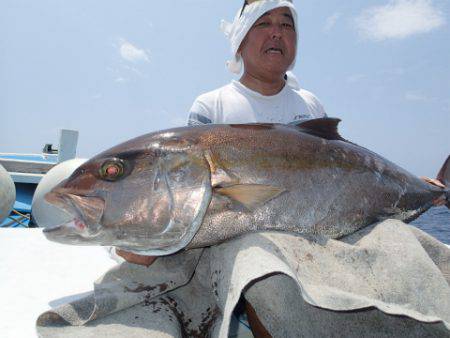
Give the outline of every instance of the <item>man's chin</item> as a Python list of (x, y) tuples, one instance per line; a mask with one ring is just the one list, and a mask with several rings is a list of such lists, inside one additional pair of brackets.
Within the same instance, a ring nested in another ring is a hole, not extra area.
[[(274, 65), (274, 62), (273, 62), (265, 68), (267, 73), (272, 74), (273, 77), (278, 77), (276, 78), (282, 77), (285, 75), (289, 67)], [(272, 61), (276, 61), (274, 57), (272, 60)]]
[(260, 68), (260, 72), (261, 70), (265, 70), (267, 72), (278, 74), (285, 74), (291, 64), (287, 62), (285, 57), (282, 55), (265, 55), (264, 57), (264, 61)]

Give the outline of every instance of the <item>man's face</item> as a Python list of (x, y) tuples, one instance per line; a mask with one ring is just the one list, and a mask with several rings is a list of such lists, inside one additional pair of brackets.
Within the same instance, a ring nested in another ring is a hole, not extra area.
[(245, 71), (251, 74), (267, 77), (279, 76), (283, 76), (295, 59), (296, 51), (296, 35), (293, 18), (290, 10), (286, 7), (280, 7), (267, 12), (258, 19), (247, 34), (239, 49), (245, 66)]

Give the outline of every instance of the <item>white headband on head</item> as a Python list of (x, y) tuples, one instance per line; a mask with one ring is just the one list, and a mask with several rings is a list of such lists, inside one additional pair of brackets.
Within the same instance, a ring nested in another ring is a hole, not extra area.
[[(228, 69), (233, 73), (240, 74), (243, 68), (243, 63), (238, 51), (239, 48), (243, 40), (255, 22), (265, 13), (276, 8), (283, 7), (287, 7), (291, 10), (298, 42), (297, 13), (293, 4), (287, 0), (260, 0), (245, 6), (244, 10), (239, 9), (232, 24), (222, 19), (221, 25), (221, 29), (230, 41), (233, 58), (227, 62)], [(290, 70), (295, 66), (295, 58), (293, 62), (288, 69)]]

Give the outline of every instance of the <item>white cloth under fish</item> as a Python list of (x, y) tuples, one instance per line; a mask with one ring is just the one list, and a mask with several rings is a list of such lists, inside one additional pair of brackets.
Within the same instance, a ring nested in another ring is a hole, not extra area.
[(108, 272), (95, 283), (94, 291), (87, 297), (44, 313), (38, 318), (37, 328), (40, 337), (228, 337), (232, 312), (242, 293), (253, 306), (263, 324), (274, 337), (306, 337), (333, 336), (358, 337), (372, 335), (379, 337), (407, 336), (414, 337), (438, 336), (450, 338), (450, 249), (430, 236), (399, 221), (387, 220), (340, 240), (312, 239), (280, 233), (249, 234), (213, 247), (182, 252), (169, 257), (161, 257), (149, 268), (123, 263)]

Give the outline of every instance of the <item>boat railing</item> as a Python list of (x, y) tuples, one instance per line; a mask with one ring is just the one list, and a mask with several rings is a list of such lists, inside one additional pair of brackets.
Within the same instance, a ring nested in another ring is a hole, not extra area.
[(47, 144), (44, 148), (50, 148), (54, 153), (29, 154), (7, 153), (0, 153), (0, 163), (10, 174), (14, 182), (19, 183), (26, 183), (37, 184), (48, 171), (58, 163), (75, 158), (78, 139), (78, 131), (65, 129), (61, 129), (59, 137), (59, 147), (56, 149), (52, 149), (52, 146)]
[(78, 139), (78, 131), (65, 129), (59, 130), (59, 141), (58, 148), (54, 149), (51, 144), (46, 144), (41, 154), (7, 153), (0, 153), (0, 163), (10, 175), (16, 186), (16, 201), (12, 211), (8, 219), (3, 222), (0, 227), (27, 227), (32, 226), (31, 207), (34, 192), (37, 185), (49, 170), (59, 163), (75, 158)]

